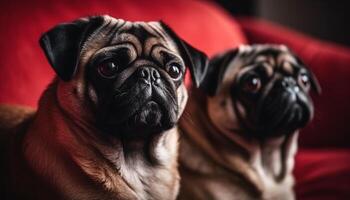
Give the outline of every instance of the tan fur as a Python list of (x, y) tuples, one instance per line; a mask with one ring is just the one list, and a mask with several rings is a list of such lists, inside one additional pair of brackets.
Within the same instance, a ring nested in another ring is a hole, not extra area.
[(10, 130), (16, 127), (24, 121), (32, 116), (35, 112), (34, 108), (23, 106), (19, 106), (7, 104), (8, 105), (4, 104), (0, 106), (0, 130), (4, 131), (9, 130)]
[[(72, 200), (113, 199), (127, 200), (140, 199), (157, 199), (168, 200), (175, 199), (179, 189), (179, 174), (177, 169), (178, 131), (176, 127), (154, 137), (149, 145), (143, 140), (121, 141), (114, 137), (102, 136), (94, 125), (93, 107), (88, 106), (88, 98), (92, 103), (97, 103), (96, 94), (92, 86), (85, 82), (84, 67), (93, 56), (109, 47), (102, 48), (111, 36), (106, 34), (113, 28), (119, 27), (118, 31), (130, 28), (133, 23), (104, 16), (105, 20), (104, 25), (111, 24), (107, 26), (102, 26), (86, 42), (81, 53), (78, 71), (71, 81), (67, 82), (55, 80), (42, 95), (37, 112), (18, 109), (14, 107), (0, 107), (0, 117), (1, 131), (13, 132), (10, 136), (11, 143), (8, 148), (8, 154), (5, 161), (8, 166), (10, 178), (6, 190), (8, 199), (68, 199)], [(172, 42), (162, 39), (149, 39), (144, 46), (134, 37), (130, 34), (125, 34), (121, 37), (114, 38), (112, 42), (117, 48), (120, 42), (133, 43), (136, 48), (129, 46), (130, 52), (135, 58), (145, 52), (151, 54), (149, 45), (167, 42), (170, 51), (178, 57), (177, 50)], [(180, 117), (187, 101), (187, 93), (183, 82), (177, 89)], [(153, 26), (161, 27), (156, 22), (147, 24), (139, 22), (146, 27)], [(147, 153), (154, 163), (150, 163), (145, 157)], [(25, 128), (18, 129), (24, 122), (28, 122)], [(124, 153), (126, 147), (129, 153)], [(159, 55), (155, 53), (155, 58)], [(137, 67), (137, 63), (132, 67)]]
[[(250, 67), (244, 62), (251, 62), (249, 46), (240, 46), (238, 56), (246, 55), (245, 59), (235, 59), (230, 62), (222, 81), (223, 82), (216, 95), (212, 97), (207, 96), (198, 89), (194, 89), (179, 124), (182, 133), (180, 151), (180, 163), (181, 187), (179, 199), (188, 199), (205, 200), (209, 199), (232, 200), (249, 200), (254, 199), (275, 200), (294, 199), (293, 187), (294, 181), (292, 174), (294, 163), (294, 157), (297, 147), (298, 132), (293, 134), (263, 141), (259, 141), (248, 137), (239, 131), (240, 127), (236, 114), (233, 109), (230, 93), (232, 81)], [(273, 67), (283, 62), (296, 62), (286, 54), (282, 54), (276, 59), (266, 56), (259, 56), (255, 58), (264, 63), (268, 75), (273, 73)], [(245, 109), (238, 103), (238, 110), (243, 118), (245, 115)], [(283, 45), (274, 47), (286, 50)], [(290, 71), (289, 67), (284, 65), (285, 70)]]

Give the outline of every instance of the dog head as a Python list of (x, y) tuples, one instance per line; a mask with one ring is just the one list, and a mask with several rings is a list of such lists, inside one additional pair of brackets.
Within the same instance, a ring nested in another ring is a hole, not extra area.
[[(129, 137), (142, 137), (150, 134), (162, 132), (173, 127), (179, 118), (186, 104), (187, 94), (184, 84), (184, 78), (187, 67), (188, 68), (196, 85), (200, 84), (207, 66), (207, 57), (201, 52), (195, 49), (177, 36), (168, 26), (161, 22), (130, 22), (108, 16), (97, 16), (86, 18), (82, 18), (70, 23), (60, 24), (47, 32), (40, 38), (40, 43), (51, 65), (57, 74), (60, 82), (68, 87), (63, 93), (70, 93), (81, 101), (77, 103), (84, 105), (86, 110), (91, 110), (97, 127), (108, 134)], [(70, 96), (65, 94), (66, 98)]]
[(307, 124), (312, 118), (314, 109), (312, 101), (309, 95), (310, 90), (314, 90), (320, 94), (320, 87), (315, 77), (309, 69), (286, 47), (282, 45), (261, 45), (243, 46), (217, 56), (210, 61), (210, 66), (205, 79), (201, 87), (208, 95), (208, 114), (216, 127), (224, 131), (242, 130), (255, 138), (261, 138), (276, 137), (282, 135), (291, 133)]

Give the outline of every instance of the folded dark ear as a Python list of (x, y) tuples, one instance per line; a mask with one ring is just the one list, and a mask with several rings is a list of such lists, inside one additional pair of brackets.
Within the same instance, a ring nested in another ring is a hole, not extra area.
[(39, 41), (42, 48), (50, 64), (57, 74), (62, 80), (67, 81), (71, 79), (74, 75), (77, 69), (81, 49), (86, 38), (89, 33), (91, 34), (92, 29), (96, 28), (97, 24), (104, 20), (100, 17), (93, 17), (89, 18), (83, 18), (73, 22), (69, 23), (63, 23), (56, 26), (47, 32), (42, 35)]
[(234, 59), (238, 52), (238, 48), (237, 48), (221, 54), (217, 55), (210, 59), (208, 70), (200, 87), (200, 89), (210, 96), (212, 96), (216, 95), (219, 88), (220, 88), (223, 77), (227, 68), (232, 60)]
[(201, 52), (200, 50), (196, 49), (186, 42), (178, 37), (176, 33), (167, 25), (161, 21), (160, 23), (162, 27), (167, 33), (174, 41), (176, 44), (185, 63), (186, 67), (188, 67), (190, 71), (192, 79), (195, 84), (196, 87), (198, 88), (202, 82), (208, 67), (208, 58), (205, 53)]
[(309, 72), (311, 80), (311, 87), (316, 93), (320, 95), (322, 91), (322, 89), (316, 77), (312, 72), (310, 69)]

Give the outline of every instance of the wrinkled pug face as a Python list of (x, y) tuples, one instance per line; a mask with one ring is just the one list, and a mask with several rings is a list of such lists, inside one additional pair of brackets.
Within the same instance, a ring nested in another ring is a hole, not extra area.
[(311, 89), (320, 92), (320, 88), (313, 74), (287, 47), (280, 45), (253, 45), (251, 46), (240, 46), (239, 48), (217, 56), (210, 61), (210, 67), (201, 88), (206, 91), (208, 95), (208, 114), (215, 125), (224, 132), (230, 132), (241, 131), (255, 138), (264, 138), (275, 137), (291, 133), (307, 124), (311, 119), (313, 115), (313, 104), (309, 94)]
[[(187, 97), (184, 81), (186, 71), (188, 67), (196, 86), (200, 83), (207, 66), (207, 57), (201, 52), (195, 49), (181, 39), (167, 26), (161, 22), (130, 22), (108, 16), (96, 16), (98, 17), (83, 18), (71, 23), (61, 24), (55, 27), (41, 37), (41, 44), (51, 64), (61, 79), (68, 82), (74, 79), (82, 79), (86, 86), (87, 94), (85, 98), (89, 99), (93, 108), (96, 119), (97, 127), (107, 133), (119, 136), (132, 137), (141, 137), (160, 132), (172, 128), (179, 118), (186, 103)], [(79, 77), (78, 73), (83, 74)]]

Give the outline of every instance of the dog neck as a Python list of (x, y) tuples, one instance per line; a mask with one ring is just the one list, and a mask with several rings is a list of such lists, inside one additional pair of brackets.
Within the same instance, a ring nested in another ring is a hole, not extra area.
[[(59, 96), (63, 91), (58, 92), (60, 82), (54, 82), (42, 96), (37, 114), (31, 127), (25, 139), (25, 156), (30, 165), (40, 176), (49, 177), (52, 184), (57, 184), (58, 190), (65, 194), (68, 199), (91, 199), (97, 195), (99, 199), (109, 199), (113, 198), (122, 199), (174, 199), (178, 191), (177, 154), (177, 142), (178, 134), (176, 128), (171, 129), (147, 141), (125, 141), (115, 138), (101, 138), (99, 130), (94, 127), (91, 116), (74, 95), (64, 92), (65, 96)], [(46, 121), (45, 126), (39, 124)]]
[[(234, 179), (238, 177), (241, 185), (246, 185), (250, 190), (248, 192), (259, 198), (271, 199), (279, 193), (285, 193), (287, 188), (291, 193), (293, 182), (292, 171), (294, 163), (294, 157), (297, 146), (297, 139), (298, 133), (294, 133), (289, 135), (274, 139), (270, 139), (263, 141), (256, 140), (243, 137), (241, 133), (224, 133), (220, 131), (211, 123), (206, 111), (200, 108), (205, 107), (204, 95), (197, 91), (189, 100), (183, 117), (180, 121), (180, 128), (184, 135), (185, 142), (181, 143), (180, 154), (180, 163), (186, 168), (207, 173), (214, 173), (216, 170), (207, 170), (218, 166), (225, 171), (229, 171)], [(197, 147), (201, 155), (192, 155), (192, 156), (202, 157), (202, 160), (189, 158), (189, 151)], [(207, 157), (211, 158), (210, 164), (204, 167), (202, 163), (209, 163)], [(191, 120), (186, 120), (187, 115), (191, 115)], [(283, 191), (281, 188), (283, 184)]]

